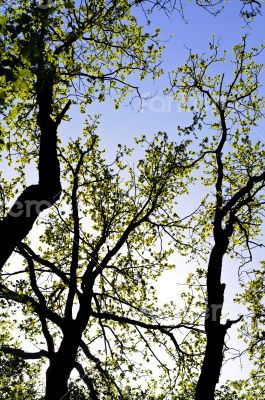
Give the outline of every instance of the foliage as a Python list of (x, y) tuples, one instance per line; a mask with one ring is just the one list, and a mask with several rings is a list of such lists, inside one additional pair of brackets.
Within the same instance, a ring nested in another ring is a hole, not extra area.
[[(162, 272), (173, 267), (168, 260), (176, 245), (183, 253), (185, 245), (184, 227), (179, 216), (174, 210), (177, 199), (186, 194), (193, 162), (188, 153), (189, 140), (178, 145), (169, 141), (165, 134), (159, 133), (152, 143), (148, 143), (144, 137), (137, 141), (139, 146), (145, 146), (145, 155), (134, 168), (127, 165), (124, 157), (132, 154), (132, 150), (121, 146), (113, 163), (109, 166), (103, 158), (103, 152), (98, 146), (99, 140), (94, 131), (97, 125), (87, 125), (81, 138), (71, 142), (59, 151), (64, 185), (61, 200), (40, 224), (42, 233), (37, 251), (27, 244), (19, 245), (19, 252), (25, 260), (24, 267), (8, 277), (9, 265), (4, 269), (0, 295), (17, 304), (17, 313), (23, 313), (23, 318), (16, 327), (27, 334), (27, 338), (38, 347), (45, 339), (48, 353), (43, 349), (38, 356), (51, 358), (55, 348), (60, 348), (65, 337), (80, 326), (81, 345), (75, 358), (80, 364), (75, 365), (81, 377), (88, 376), (86, 383), (91, 393), (108, 398), (125, 398), (131, 381), (137, 386), (130, 388), (130, 397), (139, 392), (143, 374), (152, 373), (148, 365), (152, 358), (159, 366), (170, 391), (171, 376), (175, 369), (170, 370), (155, 352), (161, 345), (178, 365), (181, 375), (188, 373), (188, 366), (194, 367), (192, 345), (188, 342), (189, 332), (198, 331), (196, 314), (188, 311), (176, 312), (174, 304), (161, 309), (156, 303), (155, 289), (152, 285)], [(173, 330), (180, 333), (186, 331), (185, 340), (176, 339)], [(156, 388), (156, 383), (150, 376), (150, 392)], [(178, 237), (173, 246), (169, 242), (169, 235)], [(68, 328), (63, 325), (67, 319)]]
[(265, 314), (264, 291), (265, 284), (264, 279), (264, 260), (260, 264), (259, 268), (250, 270), (242, 279), (242, 292), (237, 297), (237, 302), (243, 303), (247, 309), (246, 317), (240, 329), (240, 336), (245, 342), (249, 357), (253, 364), (253, 368), (250, 374), (250, 380), (246, 382), (242, 380), (234, 383), (235, 387), (241, 394), (243, 400), (252, 400), (264, 397), (265, 390), (264, 383), (264, 369), (265, 335)]
[[(97, 121), (87, 120), (81, 137), (64, 145), (57, 138), (57, 130), (63, 120), (67, 120), (71, 104), (78, 105), (84, 114), (93, 101), (104, 101), (107, 95), (115, 92), (115, 108), (133, 90), (140, 95), (137, 82), (149, 75), (156, 79), (162, 72), (159, 64), (162, 48), (158, 40), (159, 28), (152, 33), (139, 23), (141, 13), (147, 20), (155, 5), (167, 11), (175, 7), (175, 2), (129, 1), (58, 1), (52, 4), (23, 0), (19, 6), (15, 2), (1, 3), (0, 32), (0, 107), (2, 112), (0, 150), (11, 166), (18, 159), (13, 179), (3, 179), (1, 185), (2, 215), (0, 231), (2, 243), (7, 231), (1, 228), (13, 213), (7, 212), (10, 203), (21, 189), (23, 201), (41, 199), (50, 204), (34, 214), (28, 230), (24, 233), (24, 221), (16, 225), (23, 232), (10, 251), (16, 246), (17, 263), (5, 265), (0, 275), (0, 293), (3, 315), (2, 325), (9, 333), (1, 338), (1, 389), (5, 399), (38, 397), (35, 374), (41, 375), (40, 369), (44, 359), (48, 362), (46, 389), (59, 392), (64, 397), (69, 382), (69, 398), (158, 400), (170, 397), (175, 400), (201, 399), (197, 389), (207, 361), (215, 362), (220, 354), (214, 384), (218, 381), (225, 351), (224, 339), (229, 327), (243, 319), (221, 321), (225, 286), (221, 281), (223, 257), (227, 255), (240, 259), (241, 267), (251, 260), (253, 248), (258, 246), (264, 212), (264, 145), (252, 139), (251, 133), (263, 116), (264, 99), (259, 93), (259, 75), (263, 66), (255, 62), (263, 47), (247, 50), (245, 36), (232, 52), (233, 75), (228, 77), (217, 69), (227, 60), (227, 52), (220, 55), (219, 44), (212, 38), (209, 56), (190, 53), (187, 62), (173, 74), (169, 91), (185, 110), (194, 113), (190, 127), (179, 127), (180, 139), (171, 143), (166, 134), (160, 131), (150, 143), (144, 136), (135, 142), (145, 154), (135, 165), (128, 165), (126, 158), (132, 158), (133, 150), (120, 145), (113, 163), (106, 162), (96, 131)], [(264, 283), (262, 268), (251, 272), (253, 276), (239, 301), (244, 301), (249, 313), (240, 330), (256, 367), (252, 373), (251, 388), (245, 381), (233, 382), (216, 390), (216, 399), (224, 400), (262, 398), (264, 345)], [(199, 259), (201, 266), (187, 278), (186, 288), (178, 301), (161, 306), (157, 302), (155, 285), (162, 273), (176, 267), (171, 261), (175, 253)], [(207, 195), (198, 204), (196, 211), (187, 217), (176, 210), (199, 177)], [(242, 15), (250, 20), (260, 11), (260, 1), (242, 1)], [(27, 187), (25, 170), (32, 161), (38, 164), (39, 184)], [(38, 222), (35, 241), (24, 239), (41, 211), (52, 206), (43, 219)], [(22, 332), (30, 342), (40, 349), (36, 352), (28, 352), (17, 338), (17, 332)], [(195, 1), (198, 5), (217, 14), (221, 1)], [(216, 321), (209, 310), (213, 304), (220, 306)], [(83, 382), (69, 378), (75, 368)], [(207, 358), (212, 337), (216, 351)], [(34, 365), (24, 361), (30, 359), (42, 360)], [(16, 232), (11, 223), (9, 230), (14, 237)], [(50, 186), (54, 192), (46, 193)]]
[(0, 359), (0, 392), (1, 398), (8, 400), (14, 400), (19, 399), (23, 400), (34, 399), (32, 398), (38, 399), (40, 398), (38, 392), (36, 382), (36, 374), (39, 373), (38, 369), (28, 365), (25, 361), (18, 357), (10, 356), (1, 356)]
[[(255, 128), (264, 115), (264, 98), (259, 93), (259, 75), (263, 66), (255, 61), (263, 49), (263, 45), (259, 48), (254, 48), (247, 52), (246, 47), (246, 37), (242, 37), (242, 42), (234, 47), (231, 60), (232, 74), (228, 76), (221, 72), (223, 63), (229, 62), (227, 52), (222, 53), (214, 38), (209, 44), (210, 56), (194, 54), (190, 51), (189, 57), (185, 65), (178, 68), (171, 81), (171, 88), (166, 90), (172, 92), (175, 98), (185, 111), (191, 112), (193, 116), (191, 125), (187, 128), (179, 127), (181, 134), (192, 134), (198, 142), (199, 148), (199, 156), (204, 154), (204, 166), (200, 175), (201, 182), (206, 189), (206, 195), (195, 219), (196, 225), (193, 244), (200, 248), (199, 254), (203, 258), (212, 245), (212, 228), (216, 207), (224, 206), (223, 227), (229, 221), (228, 217), (235, 213), (236, 225), (230, 243), (229, 255), (239, 257), (243, 263), (251, 258), (250, 247), (256, 244), (252, 241), (261, 234), (261, 225), (264, 210), (263, 205), (264, 195), (261, 190), (263, 184), (262, 175), (264, 168), (264, 145), (258, 140), (254, 140), (253, 135)], [(248, 207), (243, 202), (241, 207), (233, 202), (242, 188), (248, 185), (249, 179), (255, 176), (261, 176), (261, 185), (251, 187), (252, 195), (246, 190), (245, 196), (251, 196), (252, 206)], [(218, 193), (210, 193), (210, 188), (216, 187), (218, 174), (222, 168), (221, 186)], [(204, 220), (205, 215), (209, 216), (210, 223), (205, 227)], [(221, 159), (218, 161), (216, 152), (219, 147)], [(204, 241), (208, 242), (208, 247), (204, 246)], [(229, 210), (230, 204), (234, 209)]]
[(115, 2), (102, 1), (84, 2), (79, 6), (74, 0), (58, 1), (47, 8), (38, 7), (39, 2), (24, 0), (18, 4), (12, 1), (1, 4), (1, 30), (0, 105), (3, 116), (1, 123), (1, 144), (6, 143), (9, 151), (12, 146), (21, 156), (18, 162), (24, 164), (29, 162), (29, 156), (37, 156), (39, 134), (36, 124), (36, 115), (38, 107), (37, 92), (38, 81), (42, 81), (41, 85), (47, 85), (48, 79), (53, 88), (51, 117), (57, 119), (67, 99), (72, 98), (72, 103), (80, 104), (82, 112), (94, 100), (103, 101), (108, 93), (112, 92), (116, 93), (115, 100), (116, 107), (130, 89), (136, 90), (137, 86), (126, 78), (130, 75), (138, 75), (141, 80), (148, 74), (159, 75), (160, 70), (157, 65), (161, 50), (158, 41), (159, 29), (152, 34), (139, 24), (131, 9), (134, 3), (129, 1)]

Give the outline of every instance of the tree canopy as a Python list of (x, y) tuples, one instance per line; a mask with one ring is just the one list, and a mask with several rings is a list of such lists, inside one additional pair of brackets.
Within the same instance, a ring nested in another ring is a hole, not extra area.
[[(179, 125), (173, 141), (166, 132), (159, 132), (150, 140), (144, 135), (135, 139), (135, 149), (119, 144), (112, 160), (100, 144), (99, 117), (91, 115), (89, 108), (93, 102), (103, 102), (112, 93), (116, 109), (131, 91), (141, 99), (141, 83), (147, 76), (157, 80), (163, 73), (161, 62), (163, 46), (159, 38), (159, 28), (153, 28), (152, 12), (174, 13), (178, 11), (185, 17), (185, 3), (181, 1), (71, 1), (41, 2), (24, 0), (18, 5), (14, 2), (0, 2), (0, 56), (1, 160), (0, 279), (1, 318), (0, 355), (0, 393), (7, 399), (36, 399), (40, 400), (77, 399), (207, 400), (260, 399), (264, 396), (264, 261), (253, 267), (252, 260), (256, 249), (263, 246), (261, 239), (264, 214), (265, 152), (264, 144), (253, 137), (252, 132), (264, 117), (264, 98), (261, 92), (260, 76), (264, 66), (258, 61), (264, 45), (251, 48), (245, 35), (232, 51), (221, 51), (219, 42), (213, 37), (206, 52), (200, 55), (189, 49), (187, 61), (170, 74), (165, 96), (169, 95), (190, 116), (190, 124)], [(249, 380), (239, 380), (219, 385), (222, 369), (230, 356), (229, 332), (240, 334), (253, 365)], [(175, 260), (180, 256), (194, 264), (182, 290), (172, 294), (171, 301), (161, 305), (157, 295), (157, 287), (163, 273), (185, 268)], [(229, 258), (238, 270), (242, 289), (235, 300), (245, 308), (237, 318), (231, 319), (224, 312), (227, 282), (223, 282), (222, 270)], [(74, 106), (85, 116), (82, 132), (66, 142), (57, 132), (69, 119)], [(238, 1), (242, 17), (250, 23), (261, 11), (261, 1)], [(193, 7), (202, 7), (218, 17), (225, 1), (196, 1)], [(195, 197), (192, 212), (185, 206), (191, 196)], [(30, 170), (36, 170), (37, 183), (33, 184)], [(5, 174), (6, 168), (12, 168), (11, 176)]]
[[(3, 115), (1, 123), (1, 146), (7, 142), (8, 150), (22, 155), (18, 160), (18, 171), (20, 183), (24, 181), (24, 168), (32, 156), (37, 161), (39, 173), (39, 183), (23, 189), (9, 213), (3, 216), (0, 227), (1, 243), (3, 243), (0, 264), (2, 266), (18, 243), (27, 235), (40, 212), (54, 204), (60, 196), (61, 189), (59, 165), (56, 148), (58, 127), (66, 115), (72, 103), (80, 103), (82, 112), (95, 97), (103, 102), (106, 94), (112, 90), (117, 91), (116, 104), (118, 104), (120, 96), (124, 96), (130, 88), (138, 89), (125, 79), (127, 75), (139, 73), (141, 80), (149, 72), (156, 75), (160, 72), (155, 63), (160, 51), (157, 41), (157, 32), (150, 34), (140, 25), (130, 9), (135, 2), (85, 2), (77, 6), (74, 1), (59, 2), (49, 7), (39, 7), (37, 2), (24, 1), (21, 5), (10, 3), (1, 5), (3, 13), (1, 17), (2, 36), (1, 43), (1, 107)], [(33, 201), (41, 203), (38, 211), (27, 217), (26, 204)]]

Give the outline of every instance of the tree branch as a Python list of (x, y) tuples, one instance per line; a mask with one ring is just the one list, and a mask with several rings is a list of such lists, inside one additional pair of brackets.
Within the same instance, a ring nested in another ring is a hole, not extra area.
[(49, 354), (48, 352), (44, 350), (40, 350), (39, 352), (27, 352), (21, 349), (14, 348), (9, 346), (2, 346), (1, 348), (0, 346), (0, 351), (1, 351), (6, 354), (10, 354), (16, 356), (25, 360), (28, 359), (34, 360), (35, 359), (39, 359), (44, 357), (49, 358)]

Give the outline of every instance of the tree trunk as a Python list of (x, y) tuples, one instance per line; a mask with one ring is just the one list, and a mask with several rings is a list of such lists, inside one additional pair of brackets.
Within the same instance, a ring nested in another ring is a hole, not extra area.
[(66, 357), (60, 356), (62, 357), (57, 356), (55, 360), (51, 362), (49, 367), (46, 373), (46, 389), (45, 400), (70, 400), (70, 395), (68, 387), (68, 382), (73, 366), (71, 366)]
[(82, 302), (79, 312), (75, 320), (65, 320), (65, 324), (63, 332), (63, 338), (58, 352), (54, 354), (54, 356), (50, 358), (50, 364), (46, 373), (46, 389), (45, 400), (70, 400), (70, 394), (68, 386), (69, 377), (76, 364), (76, 358), (81, 341), (83, 332), (87, 325), (91, 312), (89, 304), (91, 304), (91, 299), (86, 298), (86, 300)]
[(223, 350), (225, 333), (225, 329), (223, 325), (219, 324), (210, 328), (207, 334), (207, 342), (205, 354), (200, 376), (197, 384), (196, 391), (196, 395), (195, 400), (214, 400), (214, 395), (217, 382), (218, 383), (222, 365), (223, 357)]
[(73, 334), (69, 334), (64, 335), (61, 345), (57, 353), (51, 358), (49, 366), (46, 373), (46, 389), (45, 400), (70, 400), (70, 395), (68, 385), (68, 381), (71, 373), (75, 365), (75, 361), (79, 345), (81, 340), (80, 335)]
[(37, 125), (40, 131), (40, 142), (38, 167), (39, 173), (39, 181), (37, 185), (33, 185), (26, 188), (17, 199), (9, 212), (0, 222), (0, 271), (12, 253), (17, 245), (25, 238), (32, 228), (39, 214), (44, 210), (51, 207), (60, 197), (61, 190), (60, 175), (60, 166), (57, 151), (57, 128), (63, 116), (69, 108), (70, 104), (69, 101), (55, 121), (51, 116), (53, 109), (53, 77), (54, 71), (51, 69), (47, 71), (41, 63), (38, 73), (36, 87), (37, 102), (39, 108), (37, 116)]
[(205, 320), (205, 327), (207, 342), (201, 373), (197, 384), (195, 400), (214, 400), (214, 395), (216, 386), (219, 380), (222, 365), (223, 357), (224, 340), (227, 329), (225, 325), (221, 324), (221, 317), (224, 300), (224, 295), (225, 285), (221, 283), (221, 274), (223, 257), (227, 248), (228, 241), (227, 243), (224, 239), (222, 244), (215, 244), (212, 250), (209, 261), (207, 276), (207, 285), (208, 299)]

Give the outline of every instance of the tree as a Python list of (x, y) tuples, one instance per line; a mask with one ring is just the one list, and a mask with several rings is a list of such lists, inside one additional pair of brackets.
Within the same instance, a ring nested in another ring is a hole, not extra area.
[[(219, 44), (213, 40), (210, 44), (211, 55), (199, 57), (191, 52), (186, 64), (178, 69), (176, 74), (172, 79), (172, 88), (178, 101), (184, 96), (183, 106), (194, 113), (193, 124), (189, 131), (194, 132), (199, 128), (198, 135), (202, 135), (200, 146), (203, 152), (209, 155), (203, 159), (205, 164), (201, 178), (205, 186), (213, 189), (213, 195), (203, 202), (204, 206), (197, 217), (194, 236), (199, 235), (200, 242), (195, 239), (196, 252), (209, 261), (206, 271), (207, 302), (205, 317), (206, 349), (196, 390), (195, 400), (213, 400), (216, 386), (218, 382), (224, 357), (225, 339), (228, 329), (242, 319), (222, 321), (222, 312), (224, 301), (225, 284), (221, 280), (222, 266), (225, 255), (234, 255), (241, 259), (243, 265), (252, 259), (252, 248), (259, 245), (254, 241), (260, 231), (264, 208), (264, 197), (262, 193), (265, 183), (264, 146), (258, 141), (251, 140), (252, 129), (263, 116), (264, 99), (259, 95), (259, 75), (263, 66), (254, 61), (263, 47), (246, 51), (246, 38), (243, 37), (242, 43), (234, 47), (232, 63), (234, 71), (232, 79), (228, 80), (224, 73), (214, 74), (220, 64), (225, 62), (226, 53), (220, 55)], [(189, 106), (189, 100), (195, 98), (195, 106)], [(206, 244), (206, 248), (200, 245), (201, 240)], [(205, 134), (199, 132), (203, 129), (207, 129)], [(205, 214), (209, 218), (205, 223)]]
[[(0, 104), (3, 115), (1, 122), (1, 149), (5, 145), (10, 163), (15, 158), (10, 156), (11, 151), (19, 156), (15, 160), (18, 164), (18, 175), (24, 187), (18, 186), (19, 195), (9, 211), (3, 208), (0, 224), (0, 240), (1, 244), (0, 265), (2, 267), (16, 246), (27, 236), (40, 212), (50, 207), (59, 199), (61, 191), (60, 170), (57, 153), (57, 130), (72, 104), (80, 104), (82, 112), (95, 99), (102, 101), (109, 92), (114, 91), (118, 94), (115, 100), (117, 106), (120, 98), (125, 96), (129, 89), (138, 90), (136, 86), (126, 80), (126, 76), (138, 73), (141, 80), (149, 73), (156, 76), (160, 71), (156, 64), (161, 51), (157, 41), (158, 31), (153, 34), (147, 33), (143, 27), (139, 25), (131, 10), (133, 6), (143, 7), (144, 2), (112, 2), (107, 1), (85, 2), (79, 5), (72, 1), (59, 1), (55, 4), (42, 5), (38, 2), (25, 0), (18, 5), (9, 2), (1, 5), (2, 16), (0, 21), (1, 33), (1, 62), (0, 77), (1, 81)], [(24, 168), (33, 159), (38, 165), (39, 182), (35, 185), (26, 186), (25, 181)], [(2, 199), (13, 201), (8, 189), (2, 188)], [(27, 208), (34, 203), (36, 207), (29, 213)], [(11, 185), (17, 184), (18, 177)]]
[[(164, 398), (167, 392), (173, 392), (176, 399), (234, 399), (241, 390), (240, 382), (216, 391), (225, 355), (225, 340), (228, 329), (242, 319), (222, 321), (225, 285), (220, 281), (224, 255), (238, 257), (243, 265), (251, 259), (253, 247), (259, 244), (254, 240), (260, 232), (264, 202), (264, 145), (251, 139), (251, 130), (262, 116), (263, 98), (258, 95), (260, 66), (254, 61), (261, 49), (246, 50), (246, 39), (234, 47), (234, 75), (230, 82), (223, 74), (213, 75), (210, 71), (226, 59), (218, 54), (218, 47), (214, 42), (210, 44), (211, 55), (200, 57), (191, 53), (185, 66), (179, 68), (172, 80), (172, 88), (179, 102), (181, 97), (185, 108), (193, 112), (193, 124), (188, 128), (178, 128), (183, 141), (179, 143), (169, 142), (166, 135), (160, 133), (149, 145), (144, 137), (137, 143), (146, 147), (146, 153), (135, 169), (124, 163), (123, 156), (131, 156), (131, 150), (120, 147), (114, 162), (109, 166), (104, 159), (95, 134), (96, 124), (86, 124), (82, 137), (68, 144), (67, 149), (60, 145), (58, 157), (63, 168), (63, 192), (60, 203), (53, 208), (44, 222), (38, 250), (26, 242), (20, 244), (17, 251), (24, 260), (24, 267), (12, 272), (7, 265), (2, 274), (1, 295), (11, 305), (17, 305), (24, 316), (20, 327), (37, 346), (45, 340), (45, 347), (33, 354), (13, 344), (2, 346), (3, 354), (14, 354), (22, 358), (47, 358), (49, 362), (46, 379), (46, 400), (66, 395), (71, 371), (75, 368), (83, 379), (92, 398)], [(209, 266), (200, 268), (187, 279), (188, 290), (183, 293), (184, 307), (177, 302), (159, 310), (152, 284), (165, 269), (172, 267), (168, 259), (174, 250), (184, 255), (199, 256)], [(188, 182), (195, 180), (194, 167), (209, 193), (189, 219), (176, 214), (175, 206), (188, 191)], [(156, 394), (154, 381), (147, 394), (131, 383), (145, 373), (152, 374), (145, 362), (153, 356), (163, 369), (164, 393)], [(262, 283), (258, 274), (257, 280), (253, 280), (245, 298), (255, 312), (252, 321), (256, 324), (260, 309)], [(157, 345), (162, 345), (173, 360), (175, 371), (160, 359)], [(208, 298), (205, 313), (205, 339), (202, 327), (202, 318), (205, 294)], [(141, 353), (143, 357), (137, 370), (134, 365)], [(186, 104), (193, 95), (197, 106)], [(200, 144), (199, 151), (195, 150), (196, 134)], [(259, 333), (252, 339), (259, 343)], [(201, 138), (203, 127), (209, 128)]]
[[(159, 68), (155, 68), (156, 61), (160, 54), (157, 38), (158, 32), (154, 34), (146, 33), (130, 9), (137, 7), (143, 11), (147, 17), (152, 9), (156, 7), (166, 10), (175, 9), (178, 4), (174, 1), (127, 1), (123, 2), (109, 1), (85, 2), (78, 6), (74, 0), (57, 1), (55, 5), (48, 1), (44, 2), (24, 0), (19, 6), (9, 2), (1, 6), (0, 32), (2, 37), (0, 42), (1, 56), (0, 77), (1, 75), (0, 106), (4, 116), (1, 122), (1, 148), (6, 144), (8, 152), (12, 151), (22, 156), (19, 161), (20, 180), (24, 180), (23, 169), (33, 155), (38, 165), (39, 183), (19, 189), (20, 193), (9, 212), (5, 209), (0, 222), (0, 240), (2, 247), (0, 258), (0, 268), (4, 265), (18, 243), (27, 236), (40, 212), (52, 206), (59, 198), (61, 192), (60, 171), (56, 149), (58, 127), (66, 117), (71, 104), (71, 97), (75, 103), (81, 102), (82, 108), (96, 98), (103, 101), (107, 92), (115, 90), (121, 97), (126, 94), (129, 88), (136, 89), (135, 85), (125, 80), (126, 76), (138, 72), (142, 80), (147, 73), (159, 75)], [(260, 2), (243, 0), (242, 12), (249, 17), (254, 16), (261, 8)], [(224, 1), (196, 1), (197, 5), (207, 8), (214, 8)], [(27, 212), (27, 204), (37, 203), (35, 211)], [(2, 197), (8, 197), (7, 193), (2, 189)], [(246, 6), (250, 6), (250, 11), (244, 11)]]
[[(129, 167), (123, 160), (123, 156), (132, 154), (129, 149), (120, 147), (115, 160), (111, 165), (107, 165), (98, 146), (98, 138), (93, 131), (95, 127), (87, 125), (83, 133), (83, 138), (69, 143), (66, 149), (60, 146), (59, 159), (63, 168), (63, 192), (60, 202), (50, 211), (47, 222), (42, 222), (43, 230), (37, 251), (25, 241), (18, 246), (18, 251), (24, 260), (24, 266), (10, 273), (10, 266), (4, 267), (0, 287), (0, 296), (8, 301), (8, 306), (17, 305), (17, 314), (23, 313), (23, 319), (17, 328), (27, 332), (27, 338), (41, 350), (35, 353), (28, 352), (12, 344), (1, 349), (6, 354), (15, 354), (23, 359), (45, 358), (49, 360), (46, 378), (46, 400), (69, 398), (68, 383), (71, 372), (75, 368), (88, 388), (91, 399), (133, 398), (138, 387), (130, 387), (131, 377), (143, 375), (148, 358), (153, 357), (165, 368), (156, 353), (155, 348), (162, 344), (172, 355), (181, 368), (187, 355), (187, 366), (193, 360), (182, 348), (188, 339), (177, 341), (173, 330), (187, 332), (200, 330), (194, 321), (184, 315), (177, 318), (173, 307), (161, 311), (155, 303), (154, 290), (150, 285), (164, 269), (171, 268), (168, 258), (173, 250), (170, 244), (166, 245), (164, 236), (176, 232), (176, 243), (185, 247), (181, 218), (173, 210), (176, 199), (187, 193), (187, 183), (190, 179), (189, 174), (195, 162), (189, 157), (187, 148), (189, 141), (177, 144), (169, 142), (166, 135), (161, 133), (147, 147), (144, 159), (139, 161), (136, 169)], [(136, 368), (134, 364), (141, 355), (142, 363)], [(139, 144), (148, 145), (144, 137)]]
[[(187, 96), (202, 94), (202, 103), (198, 102), (193, 125), (185, 133), (190, 133), (206, 121), (205, 107), (208, 103), (212, 108), (210, 123), (217, 134), (201, 143), (202, 151), (195, 162), (186, 153), (186, 144), (176, 145), (159, 136), (151, 145), (144, 160), (139, 163), (140, 176), (138, 181), (132, 168), (127, 170), (125, 184), (120, 181), (121, 172), (126, 169), (118, 153), (114, 170), (105, 164), (97, 147), (97, 139), (91, 127), (85, 128), (86, 141), (71, 142), (66, 150), (58, 143), (57, 130), (73, 103), (80, 105), (83, 112), (94, 99), (102, 100), (113, 90), (117, 92), (116, 105), (132, 89), (138, 91), (138, 87), (126, 77), (138, 73), (142, 80), (148, 72), (157, 77), (161, 71), (157, 65), (161, 50), (157, 41), (158, 31), (152, 36), (139, 26), (131, 8), (138, 7), (148, 16), (146, 8), (175, 6), (174, 2), (85, 2), (78, 6), (74, 1), (60, 2), (55, 6), (24, 1), (20, 8), (10, 4), (2, 6), (3, 14), (0, 21), (1, 39), (1, 82), (0, 103), (3, 114), (1, 133), (1, 149), (8, 152), (6, 160), (14, 160), (13, 152), (20, 156), (16, 175), (10, 183), (4, 179), (1, 189), (3, 212), (0, 223), (1, 269), (15, 248), (24, 261), (22, 271), (2, 270), (0, 294), (13, 308), (17, 304), (26, 316), (20, 326), (32, 340), (45, 338), (47, 348), (34, 353), (23, 351), (16, 343), (0, 346), (3, 353), (25, 359), (47, 358), (49, 362), (46, 387), (46, 400), (67, 394), (70, 373), (76, 368), (94, 399), (103, 395), (110, 398), (139, 398), (140, 389), (131, 387), (131, 380), (124, 389), (119, 384), (135, 370), (126, 357), (136, 350), (126, 341), (141, 342), (141, 350), (146, 358), (148, 352), (157, 357), (141, 328), (153, 337), (152, 345), (163, 344), (178, 366), (179, 398), (187, 398), (185, 377), (200, 361), (201, 353), (195, 354), (203, 333), (197, 319), (188, 320), (188, 311), (195, 300), (194, 295), (188, 295), (188, 307), (181, 313), (177, 323), (173, 307), (166, 309), (166, 318), (155, 305), (155, 298), (147, 300), (153, 288), (147, 284), (147, 278), (155, 279), (168, 266), (167, 258), (173, 251), (163, 245), (158, 252), (151, 250), (164, 235), (168, 235), (179, 252), (187, 252), (190, 245), (185, 242), (185, 226), (174, 210), (175, 196), (186, 193), (188, 175), (200, 160), (205, 160), (206, 185), (215, 183), (215, 197), (209, 202), (204, 200), (192, 231), (193, 235), (206, 240), (212, 232), (214, 243), (209, 254), (194, 238), (202, 257), (209, 256), (207, 275), (208, 301), (205, 326), (207, 340), (204, 360), (196, 392), (196, 399), (212, 399), (221, 370), (226, 332), (236, 321), (221, 322), (224, 288), (221, 279), (223, 257), (242, 245), (248, 250), (258, 232), (263, 201), (260, 192), (264, 185), (263, 149), (261, 145), (251, 142), (249, 130), (261, 115), (261, 99), (257, 98), (259, 66), (248, 61), (259, 51), (245, 52), (245, 43), (236, 47), (235, 78), (225, 87), (223, 75), (207, 77), (207, 69), (218, 61), (216, 44), (211, 45), (215, 55), (208, 60), (191, 55), (188, 64), (180, 71), (184, 80), (180, 87), (175, 80), (172, 85)], [(42, 247), (36, 250), (24, 240), (40, 213), (53, 206), (41, 241)], [(102, 339), (107, 350), (104, 362), (108, 369), (104, 369), (99, 357), (93, 355), (88, 345), (87, 330), (96, 340)], [(31, 159), (38, 164), (39, 181), (37, 185), (26, 186), (25, 169)], [(188, 332), (196, 337), (194, 346), (188, 343), (190, 336), (181, 341), (173, 335), (173, 330)], [(86, 232), (79, 219), (86, 211), (94, 225), (92, 232)], [(83, 366), (84, 356), (97, 366), (91, 375)], [(260, 2), (244, 1), (243, 6), (257, 7), (248, 17), (253, 17), (260, 8)], [(231, 139), (236, 151), (223, 152)], [(212, 224), (205, 224), (205, 213), (212, 217)], [(212, 2), (196, 2), (202, 6), (217, 6)], [(73, 389), (82, 397), (83, 390), (73, 385)], [(130, 308), (129, 316), (122, 315), (125, 306)], [(16, 194), (20, 193), (11, 209), (7, 211)], [(190, 396), (194, 396), (194, 385), (189, 385)], [(142, 391), (142, 398), (153, 398)], [(165, 372), (169, 367), (159, 361)], [(79, 192), (81, 186), (88, 198)], [(41, 281), (46, 275), (48, 284)], [(140, 264), (135, 254), (143, 260)], [(140, 201), (134, 198), (136, 192)]]

